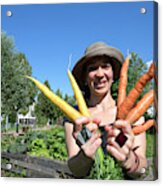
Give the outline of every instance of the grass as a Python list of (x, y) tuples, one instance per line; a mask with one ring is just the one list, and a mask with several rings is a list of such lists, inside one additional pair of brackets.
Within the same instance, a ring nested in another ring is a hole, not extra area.
[(147, 158), (151, 157), (155, 157), (156, 155), (156, 149), (157, 151), (156, 146), (156, 134), (152, 134), (148, 133), (146, 135), (147, 144), (146, 153)]

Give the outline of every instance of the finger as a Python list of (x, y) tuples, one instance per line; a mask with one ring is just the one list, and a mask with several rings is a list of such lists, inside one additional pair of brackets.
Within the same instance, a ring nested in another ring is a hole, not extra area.
[(86, 128), (92, 132), (97, 130), (98, 128), (96, 124), (92, 123), (89, 124), (88, 125), (87, 123)]
[(119, 129), (123, 129), (121, 130), (125, 133), (130, 133), (128, 134), (133, 133), (132, 130), (131, 126), (127, 121), (123, 120), (118, 120), (114, 123), (114, 127)]
[(114, 147), (110, 145), (107, 145), (107, 151), (114, 157), (118, 160), (121, 161), (125, 161), (126, 157), (125, 155), (121, 153)]
[(120, 130), (116, 128), (112, 127), (108, 126), (110, 127), (105, 127), (106, 132), (107, 130), (108, 136), (109, 137), (116, 137), (120, 132)]
[(97, 130), (99, 123), (100, 125), (101, 120), (97, 118), (93, 118), (93, 120), (89, 122), (86, 126), (91, 132)]
[(134, 141), (134, 137), (133, 139), (129, 139), (129, 137), (125, 144), (129, 149), (133, 149), (132, 148)]
[(99, 138), (97, 134), (96, 135), (92, 135), (94, 136), (83, 145), (81, 147), (87, 156), (92, 157), (93, 157), (96, 151), (101, 144), (102, 142), (101, 138)]
[(116, 122), (115, 120), (114, 126), (118, 128), (124, 128), (129, 124), (128, 121), (124, 120), (117, 120)]
[(130, 149), (125, 145), (121, 148), (121, 152), (127, 157), (129, 153)]
[(98, 125), (100, 124), (101, 120), (98, 118), (93, 118), (92, 122)]
[(87, 144), (90, 145), (94, 143), (98, 138), (100, 138), (101, 135), (98, 133), (94, 133), (91, 138), (87, 141)]
[(115, 137), (111, 137), (110, 139), (109, 137), (107, 141), (109, 145), (113, 146), (118, 150), (120, 150), (120, 145), (119, 147), (118, 143), (115, 142)]
[(90, 118), (86, 117), (80, 117), (75, 120), (74, 131), (76, 133), (80, 132), (82, 129), (84, 124), (86, 124), (90, 122)]
[(96, 152), (96, 151), (100, 146), (102, 143), (102, 142), (101, 138), (99, 138), (95, 140), (92, 144), (90, 148), (90, 149), (92, 152)]
[(107, 125), (104, 127), (105, 131), (109, 132), (107, 131), (109, 131), (114, 127), (111, 125)]
[(108, 140), (108, 144), (114, 147), (115, 148), (121, 153), (125, 155), (128, 155), (129, 151), (129, 150), (128, 146), (124, 145), (125, 146), (121, 147), (119, 145), (115, 140), (115, 138), (111, 138), (109, 139)]
[(108, 145), (109, 144), (111, 144), (115, 141), (115, 137), (109, 137), (107, 140)]
[(113, 138), (110, 138), (107, 140), (108, 144), (112, 146), (118, 150), (119, 152), (121, 150), (119, 144), (115, 141), (115, 137), (111, 137)]
[(75, 120), (75, 124), (78, 125), (88, 124), (91, 120), (90, 118), (86, 117), (80, 117)]

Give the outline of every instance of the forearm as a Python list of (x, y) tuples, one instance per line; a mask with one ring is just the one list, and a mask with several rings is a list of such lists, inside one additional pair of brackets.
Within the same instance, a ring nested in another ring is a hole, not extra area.
[(86, 177), (89, 173), (93, 164), (94, 161), (92, 161), (94, 160), (88, 157), (84, 154), (83, 150), (80, 150), (77, 155), (76, 155), (72, 157), (68, 160), (68, 164), (69, 168), (73, 174), (76, 178), (82, 178)]

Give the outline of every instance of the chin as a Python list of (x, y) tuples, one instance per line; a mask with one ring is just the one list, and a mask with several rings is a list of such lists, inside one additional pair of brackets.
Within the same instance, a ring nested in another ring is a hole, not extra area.
[(104, 87), (106, 88), (96, 89), (94, 90), (94, 94), (97, 96), (103, 96), (107, 94), (108, 92), (108, 88)]

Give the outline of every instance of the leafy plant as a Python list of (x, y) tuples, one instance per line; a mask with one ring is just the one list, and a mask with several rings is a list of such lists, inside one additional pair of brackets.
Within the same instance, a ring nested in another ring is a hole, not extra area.
[(156, 147), (157, 149), (156, 144), (156, 133), (152, 134), (149, 133), (149, 131), (146, 135), (147, 144), (146, 153), (147, 158), (150, 157), (155, 157), (156, 156), (156, 152), (157, 151)]
[[(94, 164), (92, 168), (89, 176), (87, 177), (90, 179), (94, 179), (111, 180), (120, 180), (124, 179), (124, 174), (122, 169), (118, 162), (112, 157), (109, 155), (108, 155), (104, 157), (103, 170), (98, 171), (97, 166), (96, 168), (96, 164)], [(100, 175), (99, 173), (100, 171)]]

